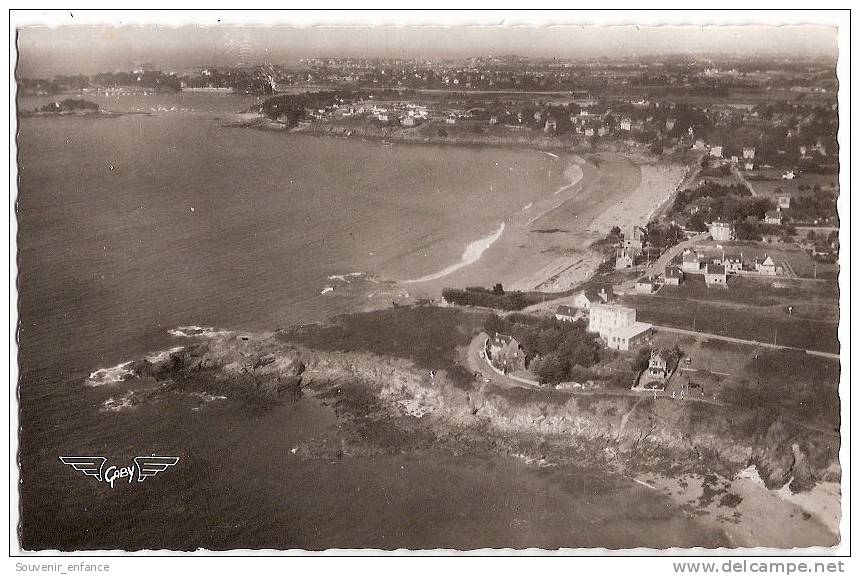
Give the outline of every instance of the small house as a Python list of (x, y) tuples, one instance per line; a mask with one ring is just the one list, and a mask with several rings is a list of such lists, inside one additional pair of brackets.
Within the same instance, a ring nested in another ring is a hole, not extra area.
[(621, 248), (616, 251), (615, 269), (619, 270), (632, 268), (634, 264), (634, 260), (633, 255), (629, 249), (625, 248)]
[(743, 158), (746, 160), (751, 160), (755, 158), (755, 148), (751, 147), (744, 147), (742, 151)]
[(709, 224), (709, 232), (713, 240), (718, 241), (730, 241), (733, 237), (733, 227), (731, 223), (720, 221), (714, 221)]
[(727, 256), (724, 256), (722, 263), (726, 270), (727, 274), (735, 274), (742, 271), (743, 267), (743, 260), (742, 255), (731, 255)]
[(783, 216), (782, 212), (779, 210), (772, 210), (766, 212), (764, 220), (764, 224), (781, 225)]
[(705, 280), (706, 286), (710, 287), (714, 286), (719, 287), (727, 287), (727, 278), (725, 266), (721, 264), (710, 263), (706, 265), (705, 274)]
[(709, 155), (714, 158), (722, 158), (723, 156), (723, 147), (721, 146), (712, 146), (709, 151)]
[(782, 210), (785, 209), (789, 209), (791, 204), (791, 196), (785, 195), (777, 196), (777, 201), (778, 209)]
[(612, 298), (612, 292), (611, 288), (602, 287), (598, 290), (591, 289), (581, 291), (574, 296), (574, 306), (579, 309), (586, 310), (590, 309), (593, 304), (607, 304)]
[(684, 252), (682, 256), (682, 270), (685, 272), (692, 272), (697, 273), (701, 271), (702, 265), (701, 259), (695, 251), (687, 249)]
[(557, 309), (555, 315), (555, 319), (566, 322), (571, 322), (576, 320), (579, 313), (577, 309), (573, 307), (561, 305)]
[(756, 270), (760, 275), (773, 276), (777, 274), (775, 263), (770, 256), (765, 255), (765, 258), (761, 261), (756, 261)]
[(646, 231), (642, 228), (634, 225), (629, 232), (623, 234), (622, 247), (626, 249), (635, 257), (642, 253), (645, 239)]
[(651, 277), (646, 276), (638, 279), (635, 285), (635, 289), (637, 293), (644, 294), (652, 294), (656, 291), (657, 287), (655, 280)]
[(653, 378), (659, 378), (663, 379), (667, 377), (669, 368), (668, 354), (662, 349), (652, 350), (649, 360), (648, 371), (648, 375)]
[(493, 365), (507, 374), (508, 372), (525, 369), (525, 353), (521, 345), (514, 337), (497, 333), (489, 340), (488, 351)]
[(683, 282), (684, 273), (679, 266), (668, 266), (665, 270), (664, 274), (664, 278), (665, 284), (670, 285), (679, 285)]

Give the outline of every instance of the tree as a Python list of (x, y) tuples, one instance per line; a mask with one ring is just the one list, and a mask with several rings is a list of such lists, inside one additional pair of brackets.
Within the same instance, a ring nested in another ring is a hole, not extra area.
[(563, 362), (557, 354), (553, 353), (545, 357), (540, 361), (537, 374), (540, 384), (557, 384), (564, 380), (567, 372)]
[(496, 283), (493, 288), (493, 293), (499, 295), (503, 295), (505, 292), (501, 283)]
[(650, 359), (651, 353), (651, 347), (643, 347), (637, 351), (637, 353), (633, 362), (633, 369), (638, 372), (644, 370), (648, 367)]

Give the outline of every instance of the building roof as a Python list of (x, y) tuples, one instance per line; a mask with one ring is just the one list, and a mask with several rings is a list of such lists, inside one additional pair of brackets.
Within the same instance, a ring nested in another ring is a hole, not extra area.
[(629, 339), (639, 335), (653, 328), (652, 324), (637, 321), (618, 329), (609, 335), (612, 337), (617, 337), (625, 339)]
[(606, 294), (607, 299), (613, 295), (613, 291), (611, 285), (609, 286), (602, 286), (599, 288), (593, 287), (579, 292), (574, 296), (577, 298), (583, 295), (590, 302), (596, 302), (602, 299), (601, 297), (601, 293)]
[(494, 344), (495, 343), (501, 345), (505, 345), (509, 344), (513, 340), (514, 340), (512, 336), (496, 333), (492, 340)]
[(683, 262), (696, 263), (699, 261), (699, 255), (694, 251), (690, 250), (685, 252), (683, 256)]
[(673, 278), (679, 278), (683, 276), (683, 272), (679, 267), (675, 266), (668, 266), (665, 271), (665, 275), (668, 279), (669, 277)]
[(774, 266), (775, 264), (771, 257), (766, 255), (765, 259), (761, 262), (762, 267), (763, 266)]
[(726, 274), (725, 266), (721, 264), (708, 263), (706, 270), (706, 274)]
[(574, 316), (577, 312), (575, 308), (569, 306), (561, 305), (556, 309), (556, 314), (568, 316)]
[(668, 353), (662, 348), (657, 348), (652, 350), (650, 358), (652, 360), (661, 360), (665, 363), (668, 362)]
[(781, 212), (777, 210), (766, 211), (765, 217), (768, 219), (774, 218), (779, 219), (781, 220), (782, 216)]
[(614, 304), (595, 304), (591, 306), (592, 313), (592, 317), (594, 316), (594, 312), (600, 310), (610, 311), (621, 312), (628, 314), (632, 313), (635, 318), (636, 310), (633, 308), (627, 307)]
[(722, 227), (731, 228), (732, 224), (729, 222), (718, 221), (714, 221), (710, 223), (709, 222), (709, 227)]

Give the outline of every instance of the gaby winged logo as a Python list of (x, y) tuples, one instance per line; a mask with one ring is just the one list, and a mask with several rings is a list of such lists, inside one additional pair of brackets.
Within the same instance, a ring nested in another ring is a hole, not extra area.
[(133, 465), (124, 467), (110, 466), (106, 468), (107, 458), (99, 456), (59, 456), (61, 462), (88, 476), (95, 478), (99, 482), (105, 481), (113, 488), (115, 480), (126, 479), (129, 484), (137, 477), (137, 482), (141, 482), (157, 474), (178, 463), (179, 457), (157, 456), (135, 456)]

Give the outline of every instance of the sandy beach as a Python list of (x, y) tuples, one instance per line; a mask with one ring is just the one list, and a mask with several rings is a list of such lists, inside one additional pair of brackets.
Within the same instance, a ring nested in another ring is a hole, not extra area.
[(829, 547), (837, 544), (841, 517), (840, 488), (836, 483), (818, 483), (811, 491), (792, 494), (787, 485), (777, 490), (767, 490), (754, 468), (750, 467), (733, 478), (724, 478), (714, 474), (704, 476), (691, 474), (674, 477), (666, 477), (650, 474), (640, 476), (634, 481), (648, 486), (670, 498), (674, 504), (699, 521), (721, 529), (734, 546), (742, 548), (766, 548)]
[(560, 292), (573, 288), (592, 276), (605, 258), (602, 254), (589, 248), (595, 241), (604, 237), (614, 225), (619, 225), (625, 230), (635, 225), (644, 226), (655, 211), (671, 197), (686, 172), (686, 166), (677, 164), (640, 163), (616, 152), (590, 155), (587, 160), (575, 155), (553, 156), (557, 161), (569, 163), (564, 172), (568, 182), (551, 194), (537, 198), (509, 217), (501, 234), (495, 233), (476, 240), (466, 246), (460, 260), (433, 274), (407, 281), (411, 294), (437, 298), (444, 286), (491, 285), (499, 281), (509, 290)]
[[(578, 235), (579, 245), (572, 246), (572, 253), (562, 255), (535, 272), (518, 280), (511, 288), (519, 290), (535, 290), (549, 292), (562, 292), (571, 289), (585, 281), (594, 274), (605, 258), (602, 254), (589, 248), (593, 242), (603, 237), (616, 225), (626, 230), (634, 226), (644, 226), (651, 218), (655, 211), (673, 195), (687, 170), (684, 165), (637, 164), (622, 157), (613, 157), (609, 163), (601, 162), (598, 170), (607, 176), (598, 179), (594, 186), (582, 194), (594, 194), (596, 202), (592, 210), (586, 209), (579, 214), (572, 215), (577, 226), (587, 223)], [(610, 197), (614, 199), (611, 203), (604, 200)], [(623, 166), (624, 161), (629, 163), (628, 168)], [(548, 219), (555, 215), (548, 215)]]

